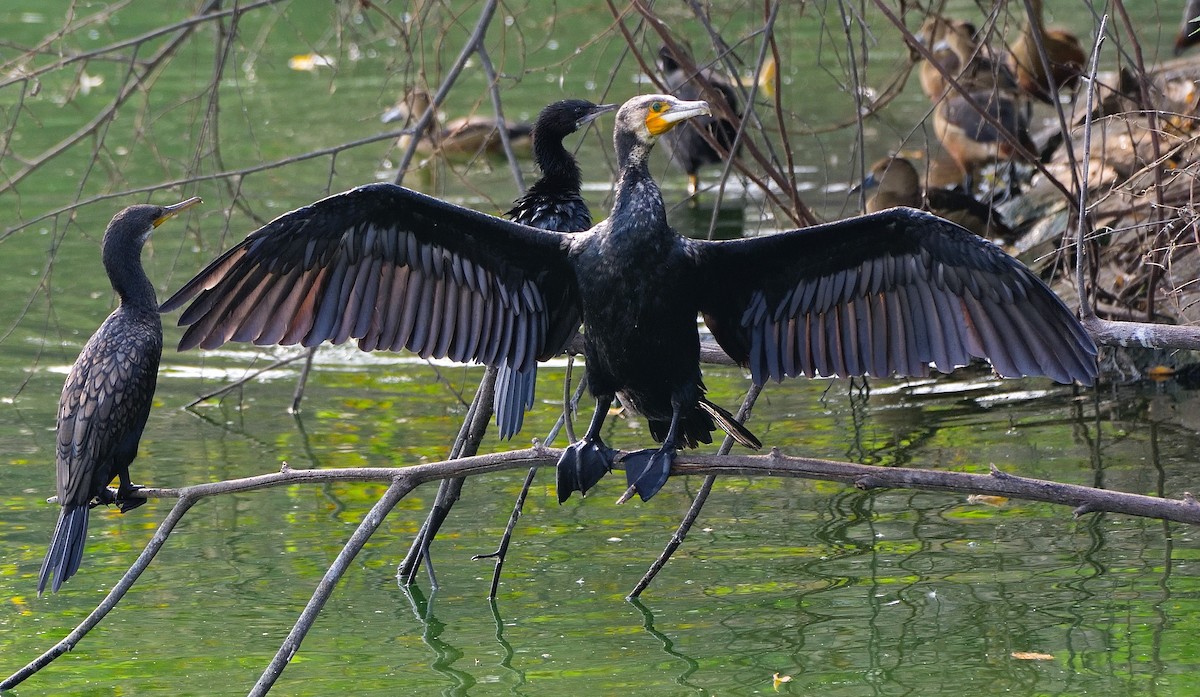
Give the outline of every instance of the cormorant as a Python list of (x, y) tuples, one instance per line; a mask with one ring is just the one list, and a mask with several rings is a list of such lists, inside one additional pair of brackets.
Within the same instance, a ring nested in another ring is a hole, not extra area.
[[(534, 159), (542, 175), (505, 215), (513, 221), (545, 230), (564, 232), (582, 232), (592, 227), (591, 214), (581, 193), (582, 177), (577, 161), (563, 145), (563, 139), (582, 128), (599, 116), (617, 108), (617, 104), (597, 105), (587, 100), (569, 99), (553, 103), (541, 111), (532, 128)], [(525, 409), (532, 408), (537, 367), (535, 362), (526, 370), (514, 370), (502, 361), (495, 388), (494, 409), (500, 438), (509, 439), (521, 429)]]
[[(48, 551), (40, 570), (37, 591), (40, 596), (52, 575), (54, 593), (78, 570), (86, 541), (89, 509), (94, 505), (116, 503), (124, 513), (144, 503), (144, 499), (129, 496), (137, 487), (130, 482), (129, 465), (134, 460), (153, 399), (162, 346), (162, 329), (154, 289), (142, 266), (140, 256), (144, 242), (158, 225), (201, 201), (197, 197), (171, 206), (135, 205), (120, 211), (109, 223), (102, 242), (103, 263), (112, 286), (119, 298), (119, 305), (89, 339), (70, 370), (61, 394), (57, 419), (56, 475), (58, 503), (62, 506)], [(120, 485), (114, 497), (107, 487), (114, 477), (119, 477)]]
[(1045, 375), (1064, 383), (1092, 384), (1097, 372), (1095, 344), (1065, 305), (1040, 279), (1001, 250), (957, 225), (906, 207), (772, 235), (721, 242), (685, 239), (669, 227), (660, 190), (650, 175), (647, 160), (654, 142), (678, 123), (708, 113), (708, 104), (649, 94), (626, 101), (615, 118), (614, 141), (620, 172), (611, 215), (589, 231), (567, 235), (529, 228), (385, 183), (362, 186), (282, 215), (218, 257), (162, 306), (168, 312), (195, 298), (179, 320), (187, 326), (179, 348), (214, 348), (230, 340), (270, 344), (342, 342), (355, 337), (362, 347), (396, 349), (524, 369), (563, 350), (583, 320), (587, 379), (598, 404), (584, 438), (568, 447), (558, 463), (558, 500), (592, 487), (613, 465), (613, 453), (600, 438), (605, 416), (616, 396), (643, 414), (661, 449), (639, 451), (624, 458), (628, 480), (644, 500), (652, 496), (667, 479), (677, 448), (709, 441), (717, 423), (740, 442), (755, 448), (759, 441), (724, 409), (705, 399), (699, 361), (698, 312), (722, 347), (760, 383), (800, 375), (928, 375), (930, 364), (945, 372), (984, 356), (1001, 376)]
[[(508, 122), (499, 123), (495, 118), (483, 116), (460, 117), (443, 124), (435, 117), (434, 121), (422, 135), (416, 146), (416, 152), (425, 157), (439, 154), (450, 160), (466, 160), (480, 156), (503, 157), (503, 142), (500, 136), (500, 127), (506, 129), (511, 145), (517, 153), (528, 153), (531, 146), (531, 125), (526, 123)], [(379, 119), (384, 123), (410, 119), (413, 124), (428, 110), (432, 103), (429, 94), (421, 88), (412, 88), (407, 91), (401, 101), (384, 112)], [(408, 148), (413, 136), (405, 134), (398, 139), (398, 148)]]
[(987, 239), (1002, 239), (1007, 242), (1015, 241), (1016, 235), (1005, 223), (999, 211), (959, 189), (923, 188), (917, 168), (907, 159), (896, 155), (881, 159), (873, 164), (858, 188), (866, 192), (865, 212), (873, 213), (898, 206), (921, 208), (960, 225)]
[(1200, 0), (1186, 0), (1179, 29), (1174, 42), (1173, 54), (1179, 56), (1192, 46), (1200, 42), (1200, 24), (1196, 20), (1200, 15)]
[[(693, 119), (685, 127), (668, 131), (663, 137), (663, 145), (673, 163), (687, 174), (688, 197), (695, 197), (699, 190), (698, 170), (705, 165), (722, 163), (728, 158), (737, 133), (737, 127), (729, 120), (704, 114)], [(688, 72), (681, 67), (679, 60), (667, 46), (662, 46), (659, 51), (660, 65), (664, 82), (672, 94), (683, 100), (698, 100), (704, 98), (704, 82), (723, 96), (732, 112), (741, 117), (738, 94), (732, 83), (724, 76), (713, 70), (702, 70), (697, 73)], [(722, 147), (720, 153), (705, 138), (706, 132)]]

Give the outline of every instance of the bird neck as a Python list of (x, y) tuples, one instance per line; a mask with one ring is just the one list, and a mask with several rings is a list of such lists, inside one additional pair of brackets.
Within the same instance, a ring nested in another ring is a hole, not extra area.
[(666, 213), (660, 189), (650, 174), (647, 162), (651, 145), (640, 141), (631, 134), (621, 133), (616, 140), (618, 159), (621, 168), (611, 217), (613, 221), (612, 230), (631, 231), (660, 231), (672, 236), (666, 217)]
[(103, 262), (112, 287), (119, 297), (122, 304), (137, 309), (148, 309), (157, 312), (157, 303), (155, 290), (141, 263), (142, 240), (112, 239), (106, 237), (103, 247)]
[(560, 190), (578, 191), (582, 184), (581, 172), (576, 160), (566, 149), (563, 145), (561, 139), (551, 137), (543, 138), (534, 132), (533, 139), (535, 161), (542, 173), (542, 180)]

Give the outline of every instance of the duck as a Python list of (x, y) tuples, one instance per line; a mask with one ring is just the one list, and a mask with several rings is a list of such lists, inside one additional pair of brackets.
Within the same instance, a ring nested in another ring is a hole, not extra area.
[(917, 168), (906, 158), (894, 155), (875, 161), (857, 189), (866, 193), (865, 212), (874, 213), (898, 206), (921, 208), (953, 222), (986, 239), (1001, 239), (1008, 243), (1015, 241), (1017, 236), (1007, 225), (999, 211), (959, 189), (923, 188)]
[[(451, 161), (461, 162), (480, 157), (504, 157), (504, 152), (500, 129), (504, 129), (515, 154), (527, 155), (532, 149), (532, 125), (521, 122), (499, 122), (494, 118), (482, 116), (461, 117), (442, 124), (435, 113), (434, 120), (417, 141), (416, 152), (426, 158), (439, 155)], [(410, 88), (396, 105), (386, 110), (379, 119), (385, 124), (403, 120), (414, 124), (433, 104), (428, 92), (420, 88)], [(397, 146), (402, 149), (410, 147), (414, 136), (405, 132), (397, 141)]]
[(645, 417), (650, 436), (662, 445), (626, 453), (621, 459), (631, 491), (647, 501), (666, 484), (679, 449), (709, 442), (718, 426), (749, 449), (762, 446), (758, 438), (726, 409), (707, 398), (700, 365), (699, 315), (719, 345), (759, 383), (798, 376), (927, 375), (932, 367), (944, 372), (985, 357), (1000, 376), (1044, 375), (1059, 382), (1091, 385), (1097, 376), (1096, 345), (1067, 306), (1032, 272), (985, 239), (929, 213), (904, 207), (769, 235), (725, 241), (692, 240), (669, 227), (661, 190), (649, 172), (650, 153), (658, 139), (691, 119), (712, 114), (707, 102), (654, 93), (630, 98), (616, 113), (613, 139), (619, 171), (610, 215), (586, 232), (559, 234), (483, 214), (392, 184), (376, 183), (357, 187), (281, 215), (220, 255), (162, 304), (166, 313), (182, 308), (180, 349), (215, 348), (229, 341), (308, 346), (356, 339), (361, 349), (406, 349), (422, 355), (524, 368), (563, 352), (582, 322), (586, 378), (596, 406), (584, 436), (564, 449), (555, 468), (558, 500), (589, 492), (619, 461), (601, 435), (609, 409), (617, 398)]
[[(1025, 152), (1035, 156), (1039, 150), (1029, 134), (1027, 111), (1019, 99), (994, 89), (959, 94), (947, 94), (934, 108), (933, 116), (935, 136), (963, 173), (964, 186), (969, 192), (973, 187), (974, 177), (978, 170), (986, 164), (1025, 158)], [(981, 114), (980, 108), (1004, 128), (999, 128)]]
[(970, 91), (982, 91), (992, 89), (1000, 89), (1010, 93), (1017, 88), (1015, 78), (1005, 63), (997, 58), (975, 39), (978, 31), (974, 24), (969, 22), (935, 15), (928, 18), (923, 24), (919, 34), (922, 42), (929, 47), (936, 63), (926, 60), (921, 61), (918, 75), (922, 91), (933, 101), (941, 100), (950, 86), (944, 74), (952, 75), (960, 86)]
[[(1010, 67), (1020, 88), (1027, 94), (1041, 101), (1052, 104), (1056, 101), (1058, 89), (1072, 89), (1077, 85), (1087, 57), (1077, 36), (1063, 29), (1044, 29), (1043, 0), (1029, 0), (1033, 9), (1024, 22), (1021, 33), (1011, 47), (1010, 56)], [(1037, 36), (1040, 32), (1050, 70), (1048, 74), (1038, 51)]]

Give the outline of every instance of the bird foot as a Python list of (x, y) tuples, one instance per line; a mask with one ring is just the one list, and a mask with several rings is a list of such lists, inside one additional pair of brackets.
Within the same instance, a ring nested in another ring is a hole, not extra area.
[(565, 502), (573, 491), (580, 491), (583, 495), (606, 474), (611, 471), (616, 451), (607, 447), (599, 438), (593, 439), (585, 438), (567, 447), (557, 463), (557, 488), (559, 504)]
[(645, 449), (628, 454), (623, 459), (628, 486), (637, 493), (643, 501), (647, 501), (659, 491), (668, 479), (678, 451), (675, 447), (665, 446), (659, 450)]
[(146, 499), (141, 497), (130, 497), (131, 492), (144, 488), (142, 486), (129, 484), (118, 489), (112, 503), (116, 503), (121, 513), (126, 513), (146, 503)]

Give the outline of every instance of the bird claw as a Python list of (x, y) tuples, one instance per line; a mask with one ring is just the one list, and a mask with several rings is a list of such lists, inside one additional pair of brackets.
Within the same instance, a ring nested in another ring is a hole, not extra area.
[(573, 491), (580, 491), (583, 495), (606, 474), (611, 471), (616, 451), (608, 447), (599, 439), (590, 439), (586, 438), (567, 447), (557, 463), (557, 489), (559, 504), (565, 502)]
[(121, 513), (126, 513), (146, 503), (146, 499), (141, 497), (130, 497), (129, 494), (144, 487), (130, 484), (119, 488), (112, 503), (116, 503)]
[(630, 453), (622, 459), (625, 468), (627, 483), (640, 497), (643, 501), (647, 501), (659, 491), (668, 479), (678, 451), (673, 447), (666, 446), (658, 450), (646, 449)]

